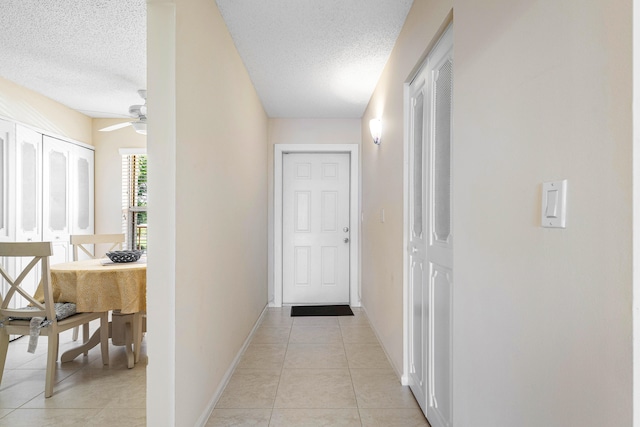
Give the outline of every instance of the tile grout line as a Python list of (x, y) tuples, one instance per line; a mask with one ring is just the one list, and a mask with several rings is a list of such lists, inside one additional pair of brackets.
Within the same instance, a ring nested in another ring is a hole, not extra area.
[(289, 332), (287, 337), (285, 351), (281, 367), (277, 385), (271, 409), (271, 413), (269, 417), (269, 421), (268, 425), (271, 425), (271, 421), (272, 421), (275, 408), (276, 401), (280, 387), (284, 370), (284, 366), (286, 361), (286, 357), (289, 350), (289, 344), (293, 327), (293, 318), (289, 324)]
[(343, 324), (338, 320), (338, 324), (339, 324), (342, 341), (343, 350), (345, 354), (345, 358), (347, 362), (347, 367), (351, 384), (352, 390), (354, 397), (358, 419), (360, 426), (362, 427), (362, 418), (360, 410), (360, 407), (357, 394), (355, 390), (355, 386), (353, 382), (353, 378), (351, 374), (351, 366), (350, 362), (349, 357), (346, 350), (346, 344), (344, 340), (344, 336), (342, 332), (343, 330)]

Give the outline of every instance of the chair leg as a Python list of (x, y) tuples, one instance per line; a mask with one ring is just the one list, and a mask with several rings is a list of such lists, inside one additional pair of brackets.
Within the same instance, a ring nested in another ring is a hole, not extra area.
[[(90, 337), (89, 332), (89, 323), (85, 323), (84, 325), (83, 323), (83, 344), (86, 344), (88, 341)], [(74, 333), (77, 334), (78, 327), (77, 327), (75, 328), (74, 329)], [(84, 356), (88, 356), (88, 350), (84, 352)]]
[(4, 330), (0, 332), (0, 383), (1, 383), (3, 375), (6, 358), (8, 350), (9, 340), (9, 336)]
[(74, 329), (73, 327), (72, 341), (77, 341), (78, 339), (79, 331), (79, 327), (75, 327)]
[(47, 367), (46, 370), (45, 393), (45, 398), (51, 397), (53, 393), (54, 382), (55, 378), (56, 362), (58, 346), (59, 336), (58, 334), (51, 331), (48, 337)]
[(100, 335), (101, 351), (102, 355), (103, 365), (109, 365), (109, 329), (108, 312), (103, 312), (100, 321)]

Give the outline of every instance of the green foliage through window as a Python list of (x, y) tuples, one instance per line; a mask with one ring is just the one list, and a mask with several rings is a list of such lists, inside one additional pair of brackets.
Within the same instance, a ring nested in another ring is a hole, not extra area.
[(123, 181), (122, 206), (123, 231), (126, 236), (126, 246), (130, 249), (137, 249), (146, 251), (147, 247), (147, 155), (123, 155), (122, 172)]

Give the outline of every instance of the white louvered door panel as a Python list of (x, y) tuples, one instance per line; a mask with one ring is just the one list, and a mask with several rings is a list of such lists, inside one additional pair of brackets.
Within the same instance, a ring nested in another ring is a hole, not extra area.
[(409, 385), (422, 409), (426, 414), (427, 378), (426, 373), (427, 363), (426, 346), (428, 322), (427, 275), (426, 250), (426, 242), (427, 218), (425, 204), (425, 194), (424, 127), (425, 80), (423, 76), (410, 85), (410, 103), (411, 111), (410, 122), (409, 165), (410, 169), (409, 178), (409, 241), (408, 245), (409, 269), (409, 340)]
[(453, 245), (451, 205), (451, 137), (452, 85), (452, 46), (443, 39), (434, 51), (436, 62), (430, 76), (431, 82), (429, 151), (428, 155), (429, 173), (429, 243), (427, 249), (430, 276), (429, 285), (430, 314), (429, 365), (429, 394), (427, 414), (434, 427), (450, 427), (452, 423), (452, 323)]
[[(16, 241), (42, 241), (42, 134), (17, 124), (16, 129), (16, 187)], [(39, 275), (39, 266), (36, 267), (25, 280), (23, 287), (25, 290), (35, 292)], [(16, 270), (21, 271), (30, 260), (26, 258), (16, 259)], [(15, 299), (16, 306), (23, 306), (28, 303), (19, 296)]]
[(71, 145), (71, 168), (70, 172), (71, 184), (71, 214), (70, 218), (71, 222), (71, 234), (94, 234), (94, 151), (77, 145)]
[(452, 327), (453, 246), (451, 188), (451, 126), (453, 75), (453, 52), (452, 29), (448, 29), (431, 53), (428, 77), (429, 96), (427, 113), (424, 117), (428, 120), (427, 147), (427, 180), (428, 232), (427, 259), (429, 267), (429, 275), (428, 298), (429, 302), (428, 363), (428, 384), (427, 417), (433, 427), (449, 427), (453, 426), (452, 413)]
[(45, 135), (43, 141), (43, 240), (52, 242), (54, 252), (51, 258), (51, 265), (71, 261), (69, 240), (70, 232), (70, 213), (71, 207), (70, 182), (71, 144)]
[(349, 303), (349, 196), (349, 154), (341, 153), (293, 153), (284, 155), (283, 166), (283, 303), (288, 304), (326, 304)]
[(42, 232), (41, 224), (42, 218), (42, 134), (18, 125), (16, 131), (17, 146), (16, 151), (16, 241), (42, 241)]
[[(0, 120), (0, 219), (0, 242), (10, 242), (15, 240), (15, 229), (13, 226), (15, 219), (15, 178), (16, 164), (15, 154), (16, 138), (15, 131), (16, 125), (11, 122)], [(15, 260), (11, 258), (0, 258), (0, 261), (8, 272), (13, 275), (15, 271)], [(4, 297), (9, 288), (4, 278), (0, 278), (1, 287), (0, 292)]]
[(452, 427), (452, 307), (453, 285), (453, 241), (451, 168), (452, 162), (451, 127), (453, 77), (453, 39), (451, 26), (443, 35), (427, 58), (423, 68), (409, 86), (411, 111), (410, 122), (411, 135), (409, 151), (409, 206), (410, 214), (408, 255), (409, 261), (409, 314), (409, 381), (411, 389), (432, 427)]
[(13, 241), (15, 238), (15, 230), (13, 226), (15, 206), (15, 131), (16, 125), (11, 122), (0, 120), (0, 241)]

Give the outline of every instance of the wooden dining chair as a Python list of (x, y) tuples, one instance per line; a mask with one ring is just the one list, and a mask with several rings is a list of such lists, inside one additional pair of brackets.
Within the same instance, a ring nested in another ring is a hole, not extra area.
[[(124, 242), (125, 242), (125, 234), (91, 234), (87, 235), (71, 235), (70, 240), (73, 250), (73, 261), (79, 261), (79, 254), (82, 253), (90, 259), (102, 258), (107, 251), (117, 250), (121, 250)], [(98, 244), (111, 245), (106, 252), (100, 252), (96, 251), (95, 246), (93, 252), (85, 245), (95, 245)], [(87, 324), (83, 326), (83, 342), (86, 342), (89, 338), (89, 325)], [(79, 331), (77, 327), (73, 331), (72, 340), (77, 341)]]
[[(101, 323), (100, 335), (103, 364), (109, 364), (109, 336), (108, 313), (77, 313), (75, 303), (54, 303), (49, 263), (53, 250), (51, 242), (26, 242), (24, 243), (0, 243), (0, 258), (32, 258), (24, 268), (13, 276), (4, 265), (0, 265), (0, 274), (8, 284), (6, 293), (0, 292), (0, 382), (1, 384), (11, 334), (30, 336), (29, 351), (34, 352), (39, 336), (44, 335), (48, 337), (48, 345), (45, 390), (45, 397), (50, 397), (53, 393), (54, 380), (60, 332), (86, 324), (93, 320), (100, 319)], [(41, 284), (44, 295), (44, 302), (38, 300), (21, 287), (24, 280), (31, 272), (41, 277)], [(12, 308), (12, 300), (19, 295), (27, 300), (29, 305), (21, 308)]]
[[(73, 260), (75, 261), (79, 260), (79, 250), (91, 259), (103, 258), (105, 252), (116, 250), (121, 250), (124, 242), (125, 242), (125, 234), (91, 234), (87, 235), (70, 235), (70, 242), (73, 248)], [(98, 252), (94, 250), (93, 254), (85, 245), (95, 245), (98, 244), (102, 244), (111, 245), (107, 251), (103, 252)]]

